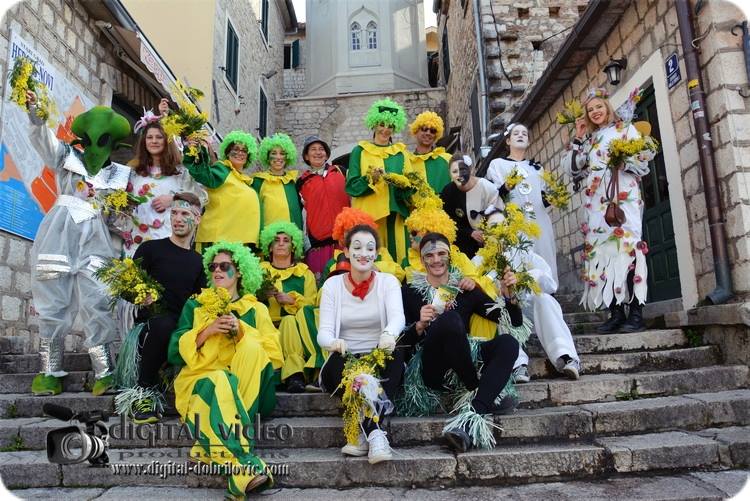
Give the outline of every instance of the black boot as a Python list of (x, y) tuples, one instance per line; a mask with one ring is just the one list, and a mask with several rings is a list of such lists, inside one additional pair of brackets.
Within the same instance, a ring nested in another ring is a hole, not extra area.
[(597, 328), (597, 333), (603, 334), (616, 333), (626, 320), (623, 304), (616, 304), (615, 300), (613, 300), (609, 308), (610, 314), (610, 318)]
[(635, 298), (630, 304), (628, 317), (626, 322), (621, 326), (621, 332), (631, 333), (641, 331), (645, 329), (645, 325), (643, 321), (642, 312), (643, 306)]

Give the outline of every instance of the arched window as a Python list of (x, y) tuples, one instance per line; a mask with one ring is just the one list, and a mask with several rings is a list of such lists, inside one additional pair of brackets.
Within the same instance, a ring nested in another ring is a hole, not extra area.
[(361, 49), (361, 27), (358, 22), (353, 22), (350, 27), (351, 39), (351, 50), (356, 51)]
[(367, 30), (367, 49), (377, 49), (377, 27), (376, 22), (372, 21), (367, 24), (366, 32)]

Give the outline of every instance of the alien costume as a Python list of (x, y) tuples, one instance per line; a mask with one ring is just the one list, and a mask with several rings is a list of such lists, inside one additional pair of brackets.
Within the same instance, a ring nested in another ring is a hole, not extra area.
[[(96, 380), (94, 394), (103, 394), (112, 384), (112, 363), (108, 346), (116, 337), (115, 323), (108, 307), (108, 295), (103, 284), (92, 276), (107, 258), (115, 257), (109, 230), (101, 210), (103, 197), (112, 190), (125, 188), (130, 168), (109, 162), (110, 154), (131, 131), (128, 121), (108, 107), (98, 106), (78, 116), (72, 123), (72, 131), (79, 138), (69, 145), (60, 142), (36, 115), (31, 105), (29, 114), (32, 125), (31, 140), (45, 162), (57, 171), (57, 191), (59, 195), (55, 204), (42, 220), (32, 248), (31, 258), (32, 276), (31, 286), (35, 309), (39, 316), (41, 371), (32, 382), (32, 392), (37, 395), (59, 394), (62, 390), (62, 377), (67, 374), (62, 368), (64, 337), (71, 330), (76, 314), (80, 311), (86, 336), (85, 344), (90, 355)], [(73, 147), (76, 143), (85, 147), (83, 154)]]

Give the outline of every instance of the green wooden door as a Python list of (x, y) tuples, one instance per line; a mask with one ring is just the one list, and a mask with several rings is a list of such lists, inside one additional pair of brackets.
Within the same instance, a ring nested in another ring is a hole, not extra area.
[[(648, 244), (650, 250), (647, 256), (648, 272), (648, 302), (658, 301), (681, 297), (681, 291), (674, 233), (663, 152), (660, 151), (650, 164), (650, 173), (642, 178), (642, 193), (644, 201), (643, 238)], [(636, 120), (644, 120), (649, 122), (652, 128), (651, 135), (661, 143), (660, 129), (657, 114), (653, 85), (644, 91), (636, 110)]]

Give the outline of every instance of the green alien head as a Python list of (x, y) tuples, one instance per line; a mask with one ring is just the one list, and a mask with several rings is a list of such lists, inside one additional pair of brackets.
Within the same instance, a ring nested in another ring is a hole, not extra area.
[(91, 109), (77, 116), (73, 121), (71, 127), (72, 132), (79, 138), (72, 142), (72, 145), (79, 144), (84, 147), (83, 160), (84, 165), (89, 175), (94, 176), (102, 169), (114, 150), (127, 145), (119, 142), (131, 134), (131, 128), (127, 119), (110, 108), (105, 106), (96, 106)]

